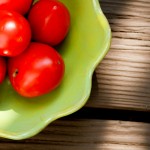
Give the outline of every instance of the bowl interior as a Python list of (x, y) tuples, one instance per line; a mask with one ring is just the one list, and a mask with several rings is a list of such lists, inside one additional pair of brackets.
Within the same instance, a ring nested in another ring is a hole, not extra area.
[(74, 112), (82, 107), (86, 102), (90, 94), (91, 88), (91, 80), (92, 74), (95, 68), (105, 55), (107, 53), (110, 43), (111, 34), (109, 25), (100, 8), (98, 0), (60, 0), (67, 6), (71, 14), (71, 27), (68, 35), (64, 42), (57, 47), (65, 62), (66, 68), (65, 75), (61, 85), (57, 89), (50, 93), (40, 97), (31, 99), (22, 97), (17, 94), (13, 89), (10, 84), (8, 77), (0, 86), (0, 136), (3, 137), (13, 139), (22, 139), (30, 137), (36, 134), (52, 121), (58, 118), (69, 114)]

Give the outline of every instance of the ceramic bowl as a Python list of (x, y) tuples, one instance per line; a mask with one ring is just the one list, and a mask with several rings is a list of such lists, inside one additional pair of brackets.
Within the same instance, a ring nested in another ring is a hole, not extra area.
[(5, 80), (0, 86), (0, 137), (2, 137), (17, 140), (28, 138), (38, 133), (53, 121), (59, 118), (70, 114), (80, 109), (87, 101), (89, 97), (91, 91), (92, 75), (96, 67), (104, 57), (108, 50), (110, 45), (111, 37), (111, 32), (110, 27), (107, 20), (104, 15), (100, 7), (98, 0), (59, 0), (67, 6), (70, 12), (71, 16), (71, 27), (69, 33), (67, 37), (64, 41), (58, 48), (58, 50), (62, 56), (65, 62), (66, 68), (65, 75), (61, 85), (57, 89), (50, 93), (40, 97), (31, 99), (22, 97), (17, 94), (13, 89), (8, 79)]

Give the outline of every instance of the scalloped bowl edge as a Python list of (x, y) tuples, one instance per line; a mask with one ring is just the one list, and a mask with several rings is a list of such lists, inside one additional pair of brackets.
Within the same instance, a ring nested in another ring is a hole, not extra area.
[(52, 117), (47, 119), (44, 123), (44, 126), (42, 122), (27, 132), (22, 134), (23, 133), (18, 133), (14, 134), (14, 133), (1, 132), (0, 135), (1, 137), (16, 140), (20, 140), (32, 137), (41, 131), (52, 122), (60, 118), (71, 114), (77, 111), (83, 107), (86, 103), (89, 97), (91, 92), (92, 82), (92, 77), (95, 69), (99, 63), (100, 63), (107, 53), (110, 47), (111, 43), (111, 37), (112, 37), (111, 33), (111, 29), (107, 19), (106, 18), (102, 11), (98, 0), (93, 0), (93, 4), (96, 11), (97, 15), (99, 19), (99, 20), (103, 20), (106, 24), (106, 30), (108, 31), (107, 40), (107, 44), (105, 45), (105, 49), (104, 49), (102, 54), (93, 62), (93, 66), (89, 72), (87, 77), (89, 80), (88, 84), (86, 88), (86, 94), (76, 105), (71, 108), (67, 109), (64, 111), (57, 113), (59, 114), (54, 114)]

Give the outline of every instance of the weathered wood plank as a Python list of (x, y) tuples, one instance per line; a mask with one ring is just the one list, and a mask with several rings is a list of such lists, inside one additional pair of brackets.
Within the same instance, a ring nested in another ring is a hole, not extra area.
[(0, 149), (3, 150), (11, 149), (16, 150), (21, 150), (20, 149), (24, 150), (28, 148), (31, 150), (40, 150), (44, 149), (59, 150), (81, 150), (86, 149), (91, 150), (128, 150), (146, 150), (150, 149), (150, 145), (149, 141), (150, 137), (150, 125), (145, 123), (128, 122), (120, 121), (102, 120), (98, 120), (92, 119), (94, 120), (84, 119), (76, 119), (68, 120), (62, 119), (64, 120), (58, 120), (53, 123), (38, 135), (34, 137), (27, 140), (13, 142), (9, 140), (1, 139), (0, 145)]
[(110, 50), (103, 61), (99, 65), (96, 70), (93, 80), (93, 86), (91, 96), (86, 106), (89, 107), (103, 107), (107, 108), (128, 109), (133, 109), (137, 110), (150, 111), (150, 14), (150, 1), (139, 0), (135, 1), (135, 0), (130, 1), (128, 0), (124, 1), (114, 0), (105, 0), (101, 2), (101, 6), (109, 21), (112, 29), (112, 42)]

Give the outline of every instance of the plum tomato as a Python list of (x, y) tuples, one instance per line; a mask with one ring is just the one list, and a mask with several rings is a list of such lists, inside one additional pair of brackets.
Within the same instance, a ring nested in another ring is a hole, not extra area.
[(70, 24), (70, 15), (69, 11), (65, 5), (63, 3), (56, 0), (39, 0), (38, 2), (33, 5), (29, 12), (28, 19), (32, 30), (33, 38), (36, 41), (44, 43), (49, 44), (52, 46), (54, 46), (58, 44), (63, 41), (67, 34), (69, 30)]
[(9, 58), (8, 61), (8, 75), (11, 83), (14, 89), (21, 95), (25, 97), (34, 97), (42, 95), (47, 93), (53, 90), (61, 83), (64, 73), (65, 67), (64, 62), (62, 58), (58, 52), (53, 48), (45, 44), (38, 43), (34, 42), (32, 42), (26, 50), (18, 56)]
[(33, 0), (0, 0), (0, 10), (2, 10), (2, 9), (15, 11), (21, 14), (22, 15), (26, 14), (29, 10), (31, 6)]
[(27, 20), (21, 15), (16, 12), (4, 10), (0, 10), (0, 55), (3, 56), (9, 56), (9, 57), (18, 55), (19, 54), (25, 50), (29, 44), (31, 39), (31, 31), (30, 26)]
[(2, 83), (5, 77), (6, 73), (6, 62), (4, 58), (2, 57), (0, 57), (0, 83)]

